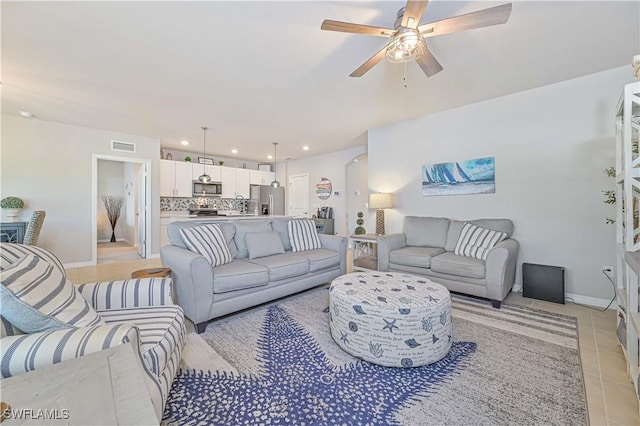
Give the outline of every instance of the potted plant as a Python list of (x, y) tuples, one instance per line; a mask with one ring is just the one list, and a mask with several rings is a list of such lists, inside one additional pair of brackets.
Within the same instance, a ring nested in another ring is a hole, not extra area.
[(0, 207), (6, 211), (7, 221), (14, 222), (18, 221), (18, 217), (20, 214), (22, 208), (24, 208), (24, 201), (18, 197), (12, 196), (3, 198), (0, 202)]
[(364, 216), (363, 212), (358, 212), (357, 214), (358, 220), (357, 218), (356, 222), (358, 226), (355, 229), (355, 234), (358, 235), (364, 234), (366, 233), (366, 229), (362, 226), (364, 223), (363, 215)]
[(184, 159), (185, 162), (191, 162), (192, 160), (190, 156), (186, 156)]
[(225, 161), (220, 161), (218, 162), (220, 166), (223, 166), (224, 162)]

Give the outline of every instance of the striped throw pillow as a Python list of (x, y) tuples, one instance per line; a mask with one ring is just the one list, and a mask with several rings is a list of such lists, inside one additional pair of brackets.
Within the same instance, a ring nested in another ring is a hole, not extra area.
[(454, 254), (464, 256), (477, 258), (485, 261), (488, 255), (488, 251), (498, 243), (506, 238), (507, 234), (503, 232), (495, 231), (484, 228), (465, 222), (460, 235), (458, 239), (454, 250)]
[(208, 224), (202, 226), (180, 229), (180, 233), (187, 247), (191, 250), (205, 257), (213, 267), (229, 263), (233, 260), (221, 229), (217, 224)]
[(101, 318), (80, 294), (74, 286), (56, 266), (52, 265), (45, 260), (32, 254), (28, 254), (11, 268), (6, 269), (0, 273), (1, 280), (0, 293), (0, 304), (2, 308), (2, 316), (19, 329), (27, 333), (31, 333), (73, 327), (83, 327), (104, 324)]
[(312, 220), (306, 219), (296, 219), (288, 221), (288, 232), (293, 252), (303, 251), (321, 248), (321, 243), (317, 233), (315, 224)]

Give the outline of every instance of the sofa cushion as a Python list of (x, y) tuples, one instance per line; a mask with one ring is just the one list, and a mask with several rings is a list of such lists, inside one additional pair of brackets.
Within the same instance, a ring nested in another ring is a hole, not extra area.
[(268, 284), (269, 280), (269, 272), (266, 267), (244, 260), (237, 259), (230, 263), (213, 268), (214, 275), (213, 290), (214, 293), (219, 293), (262, 286)]
[(177, 345), (184, 346), (184, 334), (183, 330), (184, 320), (182, 309), (176, 305), (167, 305), (163, 306), (154, 306), (138, 308), (114, 309), (98, 311), (106, 323), (120, 323), (125, 322), (133, 324), (139, 329), (140, 343), (140, 351), (145, 364), (155, 375), (160, 376), (163, 372), (170, 357)]
[[(188, 248), (184, 241), (180, 232), (181, 229), (185, 229), (202, 226), (206, 224), (210, 224), (212, 222), (198, 221), (177, 221), (169, 223), (167, 230), (169, 241), (174, 245), (184, 248)], [(237, 259), (238, 251), (234, 240), (235, 232), (235, 227), (232, 223), (226, 222), (215, 222), (221, 229), (232, 257)]]
[(406, 235), (407, 245), (412, 246), (443, 247), (445, 246), (450, 219), (445, 218), (406, 216), (403, 222), (403, 230)]
[(338, 252), (331, 250), (321, 248), (319, 249), (310, 250), (299, 253), (303, 256), (309, 260), (309, 271), (314, 272), (326, 269), (337, 266), (340, 266), (340, 256)]
[(466, 222), (463, 227), (455, 249), (453, 254), (472, 257), (479, 259), (486, 260), (489, 250), (498, 243), (506, 238), (506, 233), (491, 230), (474, 225)]
[(254, 219), (246, 219), (244, 220), (235, 220), (234, 223), (236, 230), (235, 240), (238, 250), (238, 259), (248, 258), (248, 251), (245, 239), (245, 234), (252, 232), (265, 232), (272, 231), (270, 220)]
[(432, 258), (431, 263), (431, 270), (435, 272), (471, 278), (485, 278), (485, 261), (471, 257), (455, 255), (453, 252), (446, 252)]
[(33, 254), (27, 254), (18, 262), (0, 273), (0, 305), (2, 309), (2, 316), (22, 331), (29, 333), (73, 327), (82, 327), (105, 324), (97, 313), (79, 293), (73, 285), (56, 266)]
[(389, 263), (426, 268), (431, 267), (431, 259), (436, 256), (444, 252), (444, 249), (436, 247), (424, 247), (409, 246), (391, 251), (389, 255)]
[(479, 219), (475, 220), (463, 221), (452, 220), (450, 224), (447, 236), (447, 241), (444, 250), (454, 252), (460, 234), (465, 223), (470, 223), (485, 228), (506, 233), (508, 239), (512, 236), (514, 228), (512, 220), (507, 219)]
[(318, 236), (314, 221), (307, 219), (295, 219), (288, 222), (288, 231), (293, 253), (294, 252), (304, 251), (321, 248), (322, 246)]
[(285, 251), (291, 251), (292, 249), (291, 243), (289, 237), (288, 227), (288, 223), (292, 218), (273, 218), (272, 221), (272, 230), (277, 231), (281, 239)]
[(249, 261), (267, 268), (268, 268), (269, 274), (269, 281), (272, 282), (307, 274), (309, 271), (309, 260), (304, 256), (290, 252), (287, 253), (264, 257)]
[(269, 231), (265, 232), (251, 232), (245, 234), (245, 242), (247, 246), (249, 260), (276, 254), (281, 254), (285, 252), (283, 245), (278, 232), (274, 231)]
[(207, 259), (212, 266), (219, 266), (228, 263), (232, 261), (232, 257), (221, 229), (217, 224), (207, 224), (202, 226), (180, 229), (182, 237), (188, 249), (200, 254)]

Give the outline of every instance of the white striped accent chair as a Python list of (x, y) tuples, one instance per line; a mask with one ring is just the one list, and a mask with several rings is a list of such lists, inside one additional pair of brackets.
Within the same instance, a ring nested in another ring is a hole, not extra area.
[[(6, 318), (0, 316), (0, 372), (2, 379), (122, 344), (133, 342), (138, 349), (137, 353), (150, 398), (160, 422), (169, 390), (178, 368), (185, 342), (186, 330), (182, 308), (173, 303), (172, 283), (170, 278), (143, 278), (139, 279), (82, 284), (75, 287), (81, 296), (97, 311), (104, 324), (85, 327), (70, 326), (26, 334), (12, 325)], [(0, 243), (0, 270), (7, 270), (29, 254), (34, 254), (45, 260), (64, 274), (64, 268), (54, 254), (40, 247), (14, 244)]]

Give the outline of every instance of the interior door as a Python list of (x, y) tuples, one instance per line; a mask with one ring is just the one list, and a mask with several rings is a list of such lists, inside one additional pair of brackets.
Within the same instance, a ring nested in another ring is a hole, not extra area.
[(147, 207), (146, 202), (147, 198), (146, 195), (147, 193), (146, 164), (140, 164), (138, 170), (138, 188), (136, 205), (137, 203), (136, 216), (137, 238), (137, 252), (142, 258), (146, 258), (146, 216)]
[(301, 174), (299, 175), (293, 175), (289, 177), (289, 210), (288, 214), (292, 216), (305, 217), (310, 217), (309, 210), (309, 174)]

